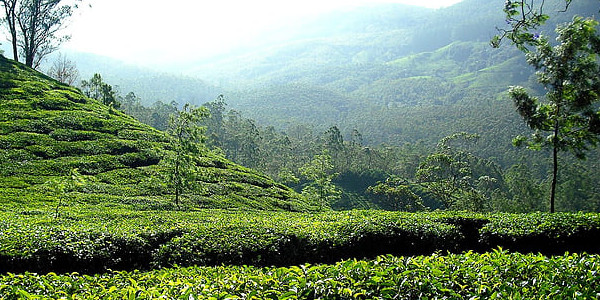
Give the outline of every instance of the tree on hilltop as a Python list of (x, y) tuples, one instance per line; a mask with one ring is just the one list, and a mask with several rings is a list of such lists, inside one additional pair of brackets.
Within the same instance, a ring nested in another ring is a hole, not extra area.
[(79, 72), (78, 71), (75, 63), (67, 58), (65, 55), (59, 54), (51, 67), (48, 72), (48, 75), (57, 80), (68, 85), (74, 85), (77, 80), (79, 76)]
[(82, 80), (81, 85), (82, 90), (84, 94), (88, 97), (101, 101), (103, 104), (111, 106), (115, 108), (120, 108), (121, 103), (120, 103), (118, 94), (112, 86), (104, 82), (102, 76), (96, 72), (90, 80)]
[[(48, 55), (58, 49), (59, 45), (71, 37), (67, 35), (59, 35), (60, 30), (64, 28), (67, 19), (72, 16), (74, 9), (79, 6), (76, 4), (64, 4), (64, 0), (0, 0), (0, 4), (4, 7), (4, 17), (2, 20), (8, 29), (9, 37), (11, 41), (14, 61), (19, 61), (19, 55), (23, 56), (25, 64), (30, 67), (38, 68), (42, 60)], [(82, 0), (75, 0), (76, 3)]]

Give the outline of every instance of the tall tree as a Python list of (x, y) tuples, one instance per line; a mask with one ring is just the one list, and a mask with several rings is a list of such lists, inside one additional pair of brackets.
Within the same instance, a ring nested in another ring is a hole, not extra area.
[(427, 157), (420, 165), (415, 175), (418, 184), (438, 199), (446, 209), (466, 209), (476, 211), (482, 211), (488, 208), (491, 196), (499, 189), (499, 179), (502, 175), (497, 172), (498, 168), (492, 163), (471, 153), (468, 149), (479, 139), (479, 135), (460, 132), (443, 138), (438, 144), (435, 152)]
[(302, 193), (309, 200), (311, 200), (321, 208), (330, 207), (333, 202), (340, 199), (341, 195), (341, 191), (337, 188), (332, 180), (340, 174), (333, 172), (334, 167), (331, 161), (331, 157), (326, 149), (321, 154), (315, 155), (313, 159), (304, 165), (300, 170), (301, 174), (309, 181), (308, 185), (303, 188)]
[(104, 82), (101, 75), (96, 73), (90, 80), (82, 80), (81, 87), (85, 95), (91, 98), (101, 101), (103, 104), (112, 106), (116, 108), (119, 108), (121, 104), (118, 98), (119, 98), (118, 94), (112, 86)]
[[(557, 45), (552, 46), (547, 37), (540, 37), (535, 52), (527, 53), (527, 60), (537, 71), (538, 82), (545, 86), (547, 92), (543, 101), (530, 95), (523, 87), (511, 87), (510, 94), (518, 111), (529, 127), (535, 131), (531, 138), (521, 136), (514, 139), (516, 145), (527, 143), (530, 148), (535, 149), (547, 147), (552, 150), (553, 169), (550, 198), (550, 211), (554, 213), (558, 168), (558, 152), (563, 151), (571, 151), (577, 158), (584, 159), (586, 150), (597, 145), (600, 133), (600, 113), (597, 103), (600, 98), (600, 64), (598, 58), (600, 51), (600, 38), (597, 34), (598, 21), (576, 17), (573, 21), (557, 28)], [(547, 132), (547, 137), (542, 133)]]
[(470, 162), (474, 156), (471, 153), (452, 144), (458, 142), (464, 144), (476, 141), (479, 137), (475, 135), (464, 133), (457, 133), (444, 138), (438, 143), (436, 152), (426, 157), (419, 167), (415, 175), (419, 184), (423, 186), (441, 202), (447, 210), (448, 209), (455, 207), (456, 202), (466, 195), (473, 185), (472, 180), (472, 170)]
[[(5, 14), (3, 20), (9, 30), (12, 46), (14, 59), (18, 61), (19, 55), (16, 53), (20, 53), (24, 58), (26, 66), (37, 68), (42, 60), (49, 54), (55, 51), (61, 43), (69, 39), (69, 35), (59, 35), (60, 30), (64, 28), (67, 19), (73, 14), (73, 10), (77, 7), (77, 4), (64, 4), (64, 0), (0, 0), (0, 3), (4, 6)], [(76, 3), (82, 0), (75, 0)]]
[(384, 195), (388, 203), (387, 204), (397, 210), (410, 211), (412, 212), (417, 211), (425, 210), (421, 197), (414, 193), (411, 189), (409, 182), (397, 176), (390, 176), (384, 181), (377, 182), (376, 185), (368, 187), (367, 191), (377, 195)]
[(175, 195), (175, 203), (178, 207), (180, 203), (180, 197), (194, 178), (196, 170), (195, 158), (201, 151), (205, 140), (204, 133), (204, 128), (199, 125), (202, 120), (208, 116), (208, 111), (205, 107), (195, 108), (188, 103), (184, 105), (183, 109), (176, 114), (171, 116), (167, 132), (171, 135), (171, 145), (172, 153), (165, 157), (165, 162), (169, 171), (169, 185), (173, 187)]
[(2, 20), (8, 28), (12, 45), (13, 59), (18, 62), (18, 50), (17, 19), (17, 10), (18, 0), (0, 0), (0, 3), (4, 6), (5, 12), (5, 16)]
[(210, 116), (205, 120), (207, 131), (208, 143), (213, 147), (222, 147), (225, 133), (225, 112), (227, 104), (224, 95), (219, 95), (216, 100), (209, 102), (202, 105), (209, 110)]
[(226, 136), (223, 140), (224, 149), (228, 158), (247, 167), (256, 168), (260, 168), (262, 164), (260, 160), (260, 152), (261, 134), (259, 128), (254, 120), (245, 118), (238, 112), (234, 110), (230, 110), (227, 114), (224, 123), (225, 128), (224, 132)]

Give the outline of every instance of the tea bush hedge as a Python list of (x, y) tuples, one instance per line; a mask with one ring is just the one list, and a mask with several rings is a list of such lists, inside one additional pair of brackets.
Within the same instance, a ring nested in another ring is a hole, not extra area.
[(600, 298), (600, 259), (599, 255), (579, 254), (567, 254), (550, 258), (539, 254), (520, 254), (498, 250), (483, 254), (473, 253), (408, 257), (381, 256), (371, 260), (346, 260), (330, 265), (316, 265), (304, 264), (297, 266), (274, 268), (260, 268), (249, 266), (233, 266), (170, 268), (146, 272), (135, 271), (131, 272), (118, 271), (91, 276), (74, 273), (61, 275), (51, 273), (44, 275), (29, 273), (0, 275), (0, 293), (7, 299), (226, 299), (596, 299)]
[[(68, 203), (69, 207), (59, 207), (59, 217), (52, 201), (36, 209), (29, 209), (18, 212), (6, 209), (0, 213), (0, 271), (21, 272), (27, 271), (46, 272), (102, 272), (108, 269), (147, 269), (161, 267), (198, 265), (245, 264), (260, 266), (278, 265), (283, 266), (305, 263), (331, 263), (350, 258), (371, 258), (382, 254), (405, 255), (426, 255), (437, 251), (456, 253), (472, 250), (484, 252), (501, 246), (508, 250), (549, 254), (561, 254), (567, 251), (600, 253), (600, 218), (595, 214), (565, 214), (561, 216), (542, 214), (520, 215), (478, 215), (463, 213), (410, 213), (366, 211), (304, 213), (218, 210), (178, 211), (161, 210), (131, 211), (135, 207), (145, 207), (144, 197), (138, 202), (132, 196), (129, 202), (111, 207), (108, 201), (96, 202), (94, 198), (86, 199), (84, 204)], [(531, 227), (523, 234), (521, 218), (543, 226)], [(174, 209), (170, 202), (155, 201), (153, 207), (161, 209)], [(532, 236), (545, 238), (538, 239), (532, 244)]]

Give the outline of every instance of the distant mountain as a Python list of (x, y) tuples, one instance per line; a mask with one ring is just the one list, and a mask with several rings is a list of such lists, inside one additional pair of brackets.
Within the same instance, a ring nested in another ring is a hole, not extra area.
[[(22, 201), (31, 203), (33, 198), (43, 206), (56, 195), (51, 194), (52, 182), (71, 182), (70, 174), (75, 169), (85, 178), (85, 184), (70, 186), (69, 193), (79, 201), (110, 205), (133, 205), (144, 208), (172, 204), (171, 189), (166, 188), (164, 157), (172, 151), (166, 134), (141, 123), (129, 116), (84, 96), (79, 90), (62, 84), (20, 64), (0, 56), (0, 199), (16, 205)], [(205, 149), (204, 153), (196, 158), (196, 164), (200, 167), (185, 202), (192, 207), (296, 210), (306, 208), (298, 195), (290, 189), (257, 172), (237, 165)]]
[[(348, 135), (352, 129), (358, 129), (375, 144), (382, 142), (396, 144), (423, 139), (434, 142), (449, 129), (480, 130), (461, 115), (446, 116), (446, 112), (457, 110), (491, 111), (499, 121), (511, 113), (511, 105), (505, 94), (510, 85), (523, 85), (536, 89), (533, 69), (525, 63), (524, 54), (505, 42), (499, 49), (492, 48), (488, 43), (504, 23), (504, 1), (466, 0), (453, 6), (441, 9), (427, 9), (397, 4), (382, 4), (335, 12), (305, 22), (292, 29), (286, 41), (207, 63), (189, 64), (189, 73), (219, 84), (225, 89), (231, 107), (262, 123), (284, 129), (295, 122), (315, 124), (318, 129), (338, 124)], [(588, 14), (597, 12), (597, 1), (585, 0), (574, 2), (567, 13), (560, 13), (564, 0), (554, 0), (545, 2), (546, 11), (554, 15), (548, 25), (540, 29), (542, 33), (551, 34), (556, 24), (570, 20), (574, 13)], [(410, 110), (411, 119), (403, 122), (429, 124), (430, 112), (434, 111), (449, 123), (440, 122), (438, 129), (411, 127), (395, 128), (393, 115), (399, 115), (398, 110)], [(511, 144), (509, 133), (522, 132), (522, 126), (512, 125), (503, 138), (503, 143)], [(436, 130), (436, 134), (426, 136), (417, 132)], [(477, 132), (485, 136), (490, 132)]]
[[(484, 112), (500, 124), (508, 117), (513, 118), (512, 104), (506, 98), (507, 86), (519, 84), (536, 90), (534, 70), (525, 63), (524, 55), (506, 42), (500, 49), (490, 48), (489, 41), (504, 24), (503, 0), (465, 0), (448, 8), (429, 9), (397, 4), (378, 4), (329, 13), (271, 29), (255, 47), (223, 54), (210, 60), (191, 61), (183, 65), (173, 65), (171, 70), (191, 77), (168, 75), (111, 63), (103, 72), (101, 63), (79, 58), (82, 74), (103, 73), (108, 83), (119, 85), (122, 92), (134, 91), (148, 103), (158, 100), (184, 102), (199, 104), (213, 99), (219, 94), (224, 94), (230, 107), (263, 124), (283, 129), (296, 123), (309, 123), (319, 130), (337, 124), (347, 136), (352, 129), (359, 129), (369, 142), (398, 144), (419, 140), (433, 143), (450, 130), (474, 131), (484, 136), (492, 133), (472, 122), (479, 122), (475, 116)], [(564, 0), (547, 0), (544, 8), (553, 16), (547, 26), (539, 29), (541, 33), (552, 34), (556, 24), (570, 20), (573, 14), (589, 15), (599, 12), (596, 0), (573, 1), (567, 13), (562, 12)], [(504, 144), (510, 144), (511, 135), (525, 130), (516, 116), (497, 140)], [(436, 128), (416, 126), (422, 123), (426, 125), (436, 124)], [(437, 122), (428, 121), (433, 115)]]
[[(380, 4), (355, 8), (351, 10), (334, 12), (279, 29), (273, 32), (288, 32), (287, 40), (235, 56), (231, 56), (206, 63), (190, 64), (189, 71), (209, 80), (230, 83), (227, 87), (250, 84), (265, 84), (265, 79), (278, 83), (306, 77), (329, 68), (352, 67), (362, 69), (388, 62), (413, 54), (432, 51), (457, 41), (487, 42), (496, 33), (495, 26), (503, 23), (502, 9), (504, 2), (468, 0), (451, 7), (435, 10), (399, 4)], [(339, 77), (352, 74), (340, 72)]]

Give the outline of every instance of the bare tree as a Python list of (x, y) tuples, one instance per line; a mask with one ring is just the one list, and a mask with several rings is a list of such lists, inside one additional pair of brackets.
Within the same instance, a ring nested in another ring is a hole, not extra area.
[(66, 56), (59, 53), (58, 57), (57, 57), (52, 66), (48, 72), (49, 76), (61, 82), (69, 85), (73, 85), (75, 83), (79, 76), (78, 70), (75, 63), (67, 58)]
[(18, 0), (0, 0), (0, 3), (4, 6), (5, 12), (5, 16), (2, 20), (8, 28), (10, 36), (12, 43), (12, 47), (13, 57), (15, 61), (18, 61), (18, 49), (16, 41), (17, 41), (17, 8)]
[[(69, 35), (59, 35), (60, 30), (64, 28), (66, 20), (71, 16), (78, 4), (66, 4), (62, 5), (63, 0), (0, 0), (5, 9), (5, 16), (3, 20), (9, 30), (12, 46), (14, 59), (18, 60), (20, 54), (23, 57), (27, 66), (37, 68), (42, 60), (49, 54), (55, 51), (61, 43), (69, 39)], [(76, 0), (77, 3), (82, 0)]]

